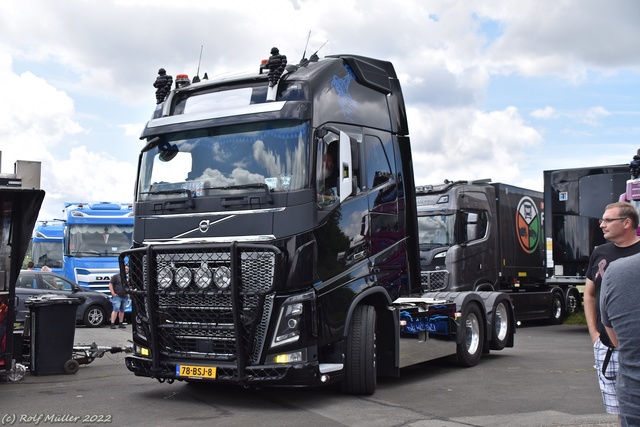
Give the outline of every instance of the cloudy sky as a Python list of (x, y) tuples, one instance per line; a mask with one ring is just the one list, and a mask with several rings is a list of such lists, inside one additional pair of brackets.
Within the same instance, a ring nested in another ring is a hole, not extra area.
[(439, 183), (446, 179), (490, 179), (542, 191), (543, 170), (628, 163), (640, 145), (640, 0), (248, 0), (222, 1), (188, 0), (1, 0), (0, 5), (0, 129), (1, 173), (12, 173), (15, 160), (42, 161), (42, 188), (47, 192), (40, 219), (60, 217), (64, 201), (132, 201), (137, 158), (143, 143), (137, 138), (155, 106), (155, 90), (152, 85), (161, 66), (171, 74), (195, 74), (202, 48), (201, 76), (256, 69), (274, 45), (294, 64), (301, 58), (310, 32), (307, 55), (321, 47), (319, 56), (342, 53), (365, 55), (392, 61), (401, 79), (408, 110), (417, 184)]

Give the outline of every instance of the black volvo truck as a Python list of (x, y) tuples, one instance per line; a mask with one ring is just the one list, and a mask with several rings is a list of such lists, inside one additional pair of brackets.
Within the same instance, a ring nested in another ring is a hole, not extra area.
[(398, 375), (402, 367), (445, 356), (455, 357), (462, 366), (474, 366), (488, 350), (513, 346), (513, 308), (506, 294), (495, 292), (455, 292), (435, 295), (423, 292), (420, 279), (415, 190), (406, 113), (399, 81), (391, 62), (352, 55), (338, 55), (286, 65), (286, 58), (274, 49), (271, 57), (252, 74), (214, 79), (176, 75), (174, 88), (161, 86), (174, 80), (163, 72), (157, 95), (157, 107), (140, 138), (144, 141), (135, 191), (133, 248), (121, 254), (119, 263), (133, 302), (132, 323), (134, 353), (125, 359), (129, 371), (161, 381), (210, 381), (248, 386), (312, 386), (339, 382), (346, 393), (373, 394), (378, 375)]

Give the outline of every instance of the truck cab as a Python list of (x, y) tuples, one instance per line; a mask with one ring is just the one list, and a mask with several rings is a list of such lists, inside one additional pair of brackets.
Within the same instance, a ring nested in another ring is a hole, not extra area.
[[(310, 386), (341, 382), (344, 390), (356, 394), (372, 394), (378, 375), (398, 375), (400, 367), (461, 351), (463, 363), (473, 366), (484, 349), (486, 314), (482, 297), (462, 295), (458, 301), (420, 298), (416, 215), (411, 154), (404, 103), (397, 75), (390, 62), (353, 55), (336, 55), (288, 66), (280, 77), (269, 72), (190, 82), (187, 76), (177, 75), (177, 84), (159, 104), (142, 133), (143, 146), (140, 156), (135, 196), (134, 249), (120, 254), (121, 271), (129, 267), (126, 284), (132, 297), (134, 354), (126, 358), (127, 368), (135, 374), (163, 380), (212, 381), (248, 386), (265, 385)], [(513, 346), (513, 334), (505, 330), (497, 346)], [(399, 351), (403, 342), (411, 342), (412, 351)], [(474, 308), (464, 309), (462, 301), (471, 301)], [(458, 308), (465, 313), (457, 324)], [(329, 168), (331, 156), (336, 170)]]
[[(85, 289), (101, 292), (110, 296), (109, 285), (112, 276), (120, 272), (118, 258), (121, 252), (130, 248), (132, 244), (134, 216), (132, 203), (124, 202), (65, 202), (62, 236), (63, 256), (62, 275)], [(131, 312), (131, 304), (129, 300), (125, 310), (128, 316)]]
[(421, 280), (424, 291), (447, 291), (492, 290), (498, 287), (498, 263), (499, 247), (495, 244), (499, 241), (494, 236), (497, 232), (497, 217), (494, 188), (484, 180), (471, 182), (459, 181), (430, 186), (419, 186), (416, 190), (420, 253)]
[(45, 266), (49, 267), (53, 273), (62, 274), (64, 261), (63, 256), (64, 252), (63, 247), (63, 222), (54, 220), (44, 220), (37, 223), (32, 236), (31, 244), (32, 258), (35, 264), (35, 267), (39, 269)]

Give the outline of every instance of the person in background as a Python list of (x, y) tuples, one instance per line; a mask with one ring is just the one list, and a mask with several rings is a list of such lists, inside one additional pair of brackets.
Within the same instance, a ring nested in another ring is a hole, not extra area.
[[(55, 290), (60, 289), (57, 283), (56, 282), (56, 278), (51, 275), (42, 274), (42, 281), (43, 281), (46, 288), (47, 289), (51, 290)], [(49, 268), (49, 267), (45, 265), (41, 267), (41, 271), (44, 273), (48, 273), (52, 272), (51, 268)]]
[(606, 411), (611, 414), (619, 414), (619, 406), (616, 394), (616, 379), (618, 364), (618, 353), (615, 349), (601, 321), (600, 298), (600, 291), (603, 277), (610, 263), (618, 259), (640, 253), (640, 239), (636, 234), (638, 223), (638, 213), (632, 204), (625, 202), (616, 202), (606, 206), (603, 216), (600, 220), (600, 224), (604, 237), (609, 242), (595, 248), (591, 255), (587, 272), (584, 293), (584, 310), (590, 336), (594, 347), (595, 367), (598, 373), (599, 383)]
[(337, 200), (338, 170), (335, 160), (336, 157), (335, 152), (330, 150), (325, 155), (323, 163), (323, 168), (320, 172), (322, 179), (322, 184), (319, 190), (318, 200), (321, 205), (325, 206), (331, 204)]
[(640, 426), (640, 335), (638, 331), (638, 324), (640, 320), (640, 289), (638, 289), (638, 279), (640, 275), (640, 254), (613, 261), (607, 270), (602, 283), (600, 304), (602, 321), (614, 347), (619, 351), (619, 367), (616, 382), (620, 421), (622, 426)]
[(337, 187), (338, 177), (337, 165), (336, 165), (334, 157), (334, 153), (328, 152), (325, 159), (325, 168), (324, 172), (325, 176), (325, 189), (329, 189), (332, 188)]
[[(116, 317), (118, 317), (119, 323), (119, 328), (123, 329), (127, 327), (124, 324), (124, 318), (126, 303), (127, 305), (128, 296), (122, 284), (121, 275), (118, 273), (113, 275), (109, 284), (109, 289), (112, 296), (111, 300), (112, 304), (111, 322), (110, 329), (116, 329), (115, 325)], [(125, 272), (128, 273), (128, 266), (125, 266)]]
[(27, 264), (27, 270), (33, 270), (35, 265), (33, 261), (29, 261)]

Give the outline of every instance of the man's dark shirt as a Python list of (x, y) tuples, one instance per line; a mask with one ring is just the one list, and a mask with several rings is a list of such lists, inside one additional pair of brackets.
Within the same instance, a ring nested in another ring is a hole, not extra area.
[(123, 287), (120, 274), (119, 273), (112, 276), (110, 283), (113, 284), (113, 289), (116, 294), (121, 297), (127, 297), (127, 294)]

